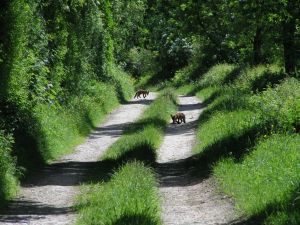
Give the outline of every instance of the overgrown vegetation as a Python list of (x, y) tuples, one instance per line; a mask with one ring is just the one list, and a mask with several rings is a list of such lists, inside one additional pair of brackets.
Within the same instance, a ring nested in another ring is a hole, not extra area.
[[(259, 171), (259, 156), (264, 148), (286, 138), (286, 145), (293, 149), (299, 133), (299, 92), (299, 81), (300, 15), (299, 0), (259, 1), (254, 2), (236, 0), (196, 1), (98, 0), (62, 0), (58, 1), (40, 0), (1, 0), (0, 5), (0, 197), (0, 202), (11, 198), (16, 191), (20, 174), (50, 161), (70, 151), (104, 116), (120, 102), (126, 101), (133, 93), (133, 81), (126, 73), (131, 72), (137, 82), (135, 86), (143, 88), (154, 84), (160, 89), (170, 85), (180, 88), (176, 91), (198, 95), (208, 106), (199, 122), (198, 137), (202, 142), (194, 149), (207, 168), (213, 165), (220, 183), (231, 194), (240, 187), (230, 181), (226, 168), (241, 169), (246, 177)], [(169, 106), (162, 103), (156, 103), (159, 110), (148, 111), (144, 118), (130, 128), (124, 138), (134, 144), (125, 148), (120, 144), (108, 153), (106, 160), (118, 161), (120, 157), (131, 155), (131, 147), (155, 149), (166, 120), (164, 113)], [(239, 194), (235, 196), (240, 208), (247, 211), (249, 216), (262, 215), (266, 224), (298, 224), (298, 216), (289, 216), (294, 209), (298, 209), (298, 202), (291, 204), (299, 199), (299, 181), (290, 174), (283, 172), (297, 186), (291, 194), (274, 179), (267, 182), (288, 194), (281, 207), (273, 207), (274, 201), (283, 202), (282, 198), (251, 202), (242, 201)], [(260, 198), (261, 191), (249, 186), (253, 199)], [(282, 145), (278, 144), (270, 154), (282, 154)], [(142, 134), (150, 137), (154, 142), (142, 139)], [(275, 161), (265, 165), (276, 168)], [(289, 153), (290, 160), (295, 156), (292, 149)], [(258, 176), (259, 184), (266, 178)], [(143, 167), (140, 163), (132, 167)], [(248, 165), (251, 161), (253, 170)], [(270, 190), (266, 185), (263, 190)]]
[(133, 95), (133, 81), (115, 62), (113, 52), (113, 43), (111, 27), (112, 13), (108, 1), (76, 1), (19, 0), (5, 1), (0, 3), (0, 127), (1, 133), (0, 144), (1, 148), (0, 157), (5, 163), (1, 163), (0, 184), (0, 203), (12, 197), (15, 192), (18, 178), (21, 173), (26, 174), (28, 170), (34, 169), (71, 151), (73, 147), (87, 135), (93, 127), (103, 119), (105, 114), (112, 110), (121, 101), (125, 101)]
[[(93, 171), (93, 174), (98, 174), (97, 184), (91, 184), (84, 187), (78, 201), (77, 207), (80, 214), (79, 219), (77, 224), (140, 224), (161, 224), (159, 201), (156, 184), (153, 171), (149, 166), (156, 161), (156, 152), (162, 140), (163, 134), (163, 129), (169, 122), (169, 114), (174, 112), (176, 107), (175, 102), (175, 95), (169, 90), (165, 90), (161, 95), (146, 111), (142, 118), (130, 126), (121, 138), (109, 148), (99, 163), (99, 167), (97, 171)], [(164, 112), (160, 109), (164, 105)]]
[(300, 218), (298, 214), (299, 209), (299, 162), (300, 156), (299, 152), (300, 82), (295, 78), (287, 77), (280, 67), (273, 65), (241, 68), (237, 66), (225, 64), (220, 64), (213, 67), (198, 80), (191, 84), (185, 85), (178, 89), (188, 94), (195, 94), (206, 103), (207, 107), (200, 118), (197, 136), (199, 143), (194, 149), (199, 162), (199, 169), (207, 171), (212, 170), (223, 191), (235, 198), (239, 212), (259, 224), (273, 225), (294, 224), (299, 224)]
[(13, 139), (11, 135), (7, 134), (4, 133), (3, 130), (0, 130), (0, 193), (1, 205), (3, 202), (3, 200), (7, 200), (15, 195), (17, 191), (17, 185), (18, 183), (16, 177), (15, 178), (16, 172), (16, 167), (15, 163), (10, 154), (11, 154), (11, 146), (13, 143)]

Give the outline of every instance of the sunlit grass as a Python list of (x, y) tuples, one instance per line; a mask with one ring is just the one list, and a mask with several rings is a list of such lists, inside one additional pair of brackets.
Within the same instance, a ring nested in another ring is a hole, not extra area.
[(234, 72), (222, 71), (222, 66), (213, 68), (205, 74), (198, 82), (199, 86), (195, 88), (197, 96), (204, 101), (207, 105), (199, 120), (199, 127), (197, 133), (198, 143), (193, 150), (202, 161), (201, 165), (205, 164), (208, 168), (212, 169), (215, 177), (223, 189), (236, 200), (238, 210), (243, 214), (254, 220), (260, 219), (259, 224), (278, 225), (295, 225), (300, 223), (299, 206), (300, 191), (299, 186), (300, 180), (299, 157), (300, 103), (300, 82), (294, 78), (286, 78), (280, 67), (273, 65), (234, 69)]
[(101, 183), (93, 185), (88, 185), (82, 188), (84, 194), (79, 197), (77, 207), (80, 211), (80, 215), (77, 224), (82, 224), (86, 225), (90, 224), (109, 225), (157, 225), (161, 224), (159, 213), (160, 211), (156, 180), (153, 173), (149, 167), (145, 167), (142, 162), (132, 162), (126, 164), (114, 173), (110, 181), (106, 183)]
[(285, 211), (286, 215), (295, 214), (292, 212), (300, 212), (300, 204), (299, 200), (300, 194), (300, 169), (299, 165), (300, 159), (300, 135), (283, 135), (277, 134), (266, 138), (262, 138), (256, 146), (252, 150), (250, 154), (240, 163), (235, 163), (233, 159), (225, 159), (218, 163), (214, 168), (214, 174), (225, 192), (233, 196), (236, 200), (238, 209), (249, 216), (259, 214), (265, 211), (272, 215), (266, 224), (278, 224), (276, 225), (287, 224), (294, 225), (299, 224), (300, 215), (298, 214), (298, 220), (293, 220), (296, 218), (291, 218), (283, 223), (275, 222), (274, 219), (278, 218), (278, 211), (281, 215)]
[(132, 124), (121, 138), (109, 148), (103, 157), (101, 162), (112, 167), (112, 170), (108, 171), (107, 175), (110, 179), (94, 184), (87, 185), (82, 189), (82, 193), (79, 197), (77, 203), (77, 208), (79, 212), (78, 224), (86, 225), (91, 224), (95, 225), (100, 224), (107, 225), (111, 224), (118, 225), (157, 225), (161, 224), (160, 213), (161, 213), (155, 178), (154, 174), (149, 166), (155, 161), (156, 155), (156, 151), (161, 143), (163, 135), (163, 130), (170, 120), (169, 114), (176, 110), (176, 98), (172, 91), (166, 90), (155, 100), (136, 123)]

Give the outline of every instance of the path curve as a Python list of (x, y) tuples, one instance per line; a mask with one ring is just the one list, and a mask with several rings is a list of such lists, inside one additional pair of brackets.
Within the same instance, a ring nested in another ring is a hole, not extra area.
[(137, 119), (156, 96), (154, 93), (150, 93), (146, 99), (137, 100), (133, 100), (126, 104), (121, 106), (108, 115), (106, 121), (99, 127), (95, 129), (87, 139), (85, 143), (77, 146), (74, 153), (63, 157), (59, 160), (46, 167), (42, 171), (32, 175), (30, 179), (22, 185), (20, 197), (11, 203), (8, 210), (0, 216), (0, 225), (58, 225), (73, 224), (76, 219), (76, 214), (71, 210), (74, 203), (74, 197), (80, 192), (78, 187), (83, 180), (88, 170), (93, 167), (107, 148), (115, 142), (122, 134), (127, 125), (133, 122)]
[(186, 117), (186, 124), (171, 124), (167, 127), (165, 137), (163, 143), (158, 152), (157, 171), (159, 177), (160, 185), (159, 189), (162, 203), (162, 209), (163, 213), (162, 218), (165, 225), (208, 225), (233, 224), (236, 218), (234, 211), (233, 205), (227, 197), (217, 192), (213, 178), (203, 176), (203, 174), (199, 175), (197, 169), (189, 162), (193, 160), (192, 149), (196, 142), (195, 132), (197, 121), (204, 107), (195, 96), (179, 96), (180, 105), (179, 106), (179, 111), (185, 113)]

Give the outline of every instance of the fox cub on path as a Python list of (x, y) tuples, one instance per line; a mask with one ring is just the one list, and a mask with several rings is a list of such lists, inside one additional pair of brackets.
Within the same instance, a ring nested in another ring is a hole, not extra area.
[(144, 99), (148, 94), (149, 96), (149, 91), (145, 90), (138, 90), (135, 95), (134, 98), (138, 98), (136, 99), (141, 98), (141, 95), (143, 95)]
[(172, 121), (173, 119), (173, 123), (174, 125), (177, 121), (177, 124), (181, 124), (182, 122), (186, 123), (185, 118), (185, 114), (178, 112), (174, 115), (171, 115)]

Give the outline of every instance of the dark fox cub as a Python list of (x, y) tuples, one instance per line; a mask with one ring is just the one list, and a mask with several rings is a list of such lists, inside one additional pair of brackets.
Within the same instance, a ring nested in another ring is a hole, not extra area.
[(182, 122), (186, 123), (185, 118), (185, 114), (178, 112), (174, 115), (171, 115), (172, 121), (173, 119), (173, 124), (178, 123), (176, 124), (181, 124)]
[(145, 90), (138, 90), (135, 95), (134, 98), (138, 98), (136, 99), (141, 98), (141, 95), (143, 95), (144, 99), (148, 94), (149, 96), (149, 91)]

